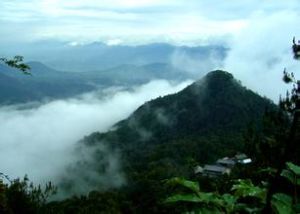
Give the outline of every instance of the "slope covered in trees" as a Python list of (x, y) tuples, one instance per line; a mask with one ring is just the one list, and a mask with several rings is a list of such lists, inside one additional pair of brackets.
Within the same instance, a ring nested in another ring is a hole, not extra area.
[[(221, 157), (231, 155), (246, 149), (244, 137), (250, 123), (255, 127), (261, 127), (265, 111), (276, 111), (277, 107), (269, 100), (263, 98), (244, 87), (229, 73), (222, 71), (213, 71), (200, 80), (189, 86), (180, 92), (153, 100), (146, 103), (139, 108), (128, 118), (118, 123), (108, 133), (94, 133), (82, 140), (83, 144), (94, 151), (90, 156), (95, 160), (91, 163), (78, 163), (76, 171), (80, 171), (80, 176), (84, 177), (85, 169), (91, 168), (94, 163), (95, 174), (105, 171), (105, 166), (96, 165), (106, 156), (97, 149), (104, 145), (121, 154), (120, 158), (127, 183), (119, 192), (125, 199), (133, 210), (138, 213), (143, 212), (147, 213), (162, 212), (165, 208), (161, 203), (167, 191), (162, 185), (162, 180), (177, 176), (192, 177), (194, 165), (212, 162)], [(76, 183), (69, 183), (68, 189), (72, 189)], [(68, 179), (63, 181), (68, 184)], [(171, 212), (166, 207), (166, 211)]]
[[(186, 146), (196, 146), (197, 150), (189, 149), (185, 152), (198, 153), (190, 156), (197, 161), (204, 162), (212, 161), (217, 157), (230, 154), (232, 152), (243, 149), (242, 139), (244, 132), (250, 123), (258, 124), (266, 110), (274, 110), (276, 107), (271, 101), (261, 97), (253, 92), (244, 87), (228, 73), (223, 71), (215, 71), (210, 73), (202, 79), (189, 86), (179, 93), (156, 99), (146, 103), (135, 111), (129, 118), (120, 122), (113, 127), (113, 130), (106, 133), (95, 133), (84, 139), (87, 144), (94, 144), (105, 142), (114, 147), (120, 148), (124, 153), (124, 157), (130, 160), (131, 164), (139, 160), (152, 157), (156, 150), (165, 150), (173, 148), (180, 148), (179, 150), (184, 151)], [(173, 154), (165, 151), (166, 152), (164, 159)], [(211, 143), (205, 143), (204, 138), (210, 139)], [(177, 154), (179, 159), (184, 156)], [(181, 146), (179, 142), (183, 143)], [(152, 155), (146, 153), (153, 153)]]
[[(185, 206), (170, 206), (163, 203), (170, 191), (169, 187), (164, 185), (165, 179), (181, 176), (187, 178), (193, 178), (193, 167), (197, 164), (213, 162), (220, 157), (233, 155), (237, 152), (253, 151), (253, 147), (258, 148), (255, 143), (261, 136), (266, 137), (272, 134), (277, 127), (276, 118), (272, 112), (277, 111), (277, 107), (269, 100), (261, 97), (241, 85), (231, 74), (224, 71), (212, 71), (202, 79), (194, 83), (178, 93), (155, 99), (146, 103), (140, 107), (128, 118), (118, 123), (109, 131), (105, 133), (94, 133), (86, 137), (80, 142), (83, 149), (88, 148), (89, 152), (88, 159), (75, 164), (68, 169), (67, 173), (79, 176), (87, 182), (91, 181), (86, 171), (93, 168), (95, 174), (104, 172), (109, 169), (109, 162), (102, 164), (106, 155), (101, 148), (105, 147), (120, 154), (121, 167), (127, 183), (122, 188), (102, 191), (103, 187), (95, 185), (94, 190), (87, 195), (79, 197), (73, 197), (60, 201), (55, 201), (40, 205), (36, 210), (45, 213), (121, 213), (180, 213)], [(68, 191), (71, 195), (79, 184), (74, 180), (70, 180), (66, 177), (61, 180), (63, 184), (58, 191)], [(207, 189), (214, 188), (216, 184), (204, 180)], [(31, 197), (30, 191), (26, 193), (25, 186), (21, 192), (25, 198)], [(259, 151), (255, 150), (256, 153), (250, 155), (257, 155)], [(265, 126), (271, 123), (275, 126)], [(223, 183), (223, 189), (228, 184)]]

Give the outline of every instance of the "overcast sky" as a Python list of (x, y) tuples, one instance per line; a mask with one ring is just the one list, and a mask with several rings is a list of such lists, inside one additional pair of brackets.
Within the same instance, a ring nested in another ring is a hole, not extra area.
[(183, 45), (222, 44), (230, 48), (223, 66), (216, 68), (230, 71), (248, 87), (274, 100), (278, 100), (278, 94), (282, 92), (282, 86), (274, 88), (274, 85), (282, 84), (281, 77), (284, 66), (291, 72), (299, 70), (299, 63), (292, 59), (291, 48), (291, 42), (293, 35), (300, 39), (300, 0), (172, 0), (56, 0), (0, 0), (0, 48), (0, 52), (19, 47), (18, 43), (51, 40), (67, 42), (73, 45), (95, 42), (104, 42), (110, 45), (123, 44), (129, 44), (134, 45), (157, 42), (166, 42)]
[(298, 13), (300, 5), (297, 0), (230, 0), (226, 1), (222, 0), (71, 0), (0, 0), (0, 40), (7, 43), (10, 42), (32, 41), (48, 39), (55, 39), (74, 42), (83, 42), (104, 41), (112, 44), (117, 43), (140, 43), (156, 41), (166, 42), (189, 43), (195, 43), (226, 38), (237, 34), (242, 30), (247, 27), (250, 21), (257, 18), (263, 19), (271, 15), (285, 11), (285, 12)]

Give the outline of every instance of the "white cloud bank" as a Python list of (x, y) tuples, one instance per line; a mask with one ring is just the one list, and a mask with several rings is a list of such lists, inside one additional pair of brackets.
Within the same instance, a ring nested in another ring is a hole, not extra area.
[[(221, 1), (219, 0), (160, 0), (83, 0), (70, 1), (64, 0), (29, 0), (25, 1), (13, 0), (0, 0), (0, 26), (1, 24), (0, 44), (14, 46), (18, 43), (51, 39), (70, 42), (85, 43), (90, 43), (96, 41), (106, 42), (117, 39), (122, 41), (125, 44), (141, 44), (155, 42), (168, 42), (178, 44), (186, 44), (193, 45), (213, 42), (217, 39), (226, 40), (227, 38), (237, 34), (244, 29), (249, 21), (255, 14), (263, 12), (268, 16), (287, 11), (293, 13), (298, 13), (300, 6), (298, 0), (242, 0)], [(265, 21), (262, 15), (260, 21)]]
[(145, 102), (156, 97), (176, 92), (182, 89), (190, 83), (189, 81), (178, 84), (172, 84), (163, 80), (157, 80), (131, 90), (107, 90), (104, 96), (96, 93), (87, 94), (79, 98), (53, 101), (34, 108), (27, 109), (23, 109), (18, 106), (8, 106), (0, 108), (0, 172), (7, 174), (12, 178), (21, 177), (28, 173), (29, 178), (36, 183), (43, 183), (50, 180), (53, 181), (64, 171), (66, 166), (77, 160), (72, 157), (72, 152), (78, 140), (82, 139), (84, 136), (96, 131), (105, 131), (118, 121), (127, 117), (139, 106)]
[(283, 69), (286, 67), (288, 72), (294, 72), (297, 78), (300, 79), (300, 62), (293, 59), (292, 50), (291, 48), (293, 35), (300, 39), (300, 28), (298, 28), (300, 18), (300, 14), (289, 10), (270, 15), (263, 13), (257, 13), (251, 18), (248, 25), (242, 32), (235, 36), (235, 38), (230, 46), (231, 50), (229, 52), (224, 64), (224, 69), (234, 74), (236, 78), (241, 80), (246, 86), (255, 91), (272, 99), (277, 102), (280, 94), (285, 95), (286, 89), (291, 87), (284, 84), (282, 80)]

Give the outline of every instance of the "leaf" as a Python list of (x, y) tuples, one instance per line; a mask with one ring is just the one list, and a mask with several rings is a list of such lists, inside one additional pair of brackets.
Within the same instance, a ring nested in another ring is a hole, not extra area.
[(234, 185), (233, 186), (231, 190), (234, 191), (234, 195), (238, 197), (254, 197), (259, 199), (263, 202), (265, 201), (266, 197), (266, 190), (265, 188), (261, 188), (257, 186), (254, 186), (251, 180), (238, 180), (238, 183)]
[(273, 176), (274, 175), (276, 174), (277, 170), (276, 169), (271, 167), (266, 167), (268, 168), (264, 168), (257, 171), (259, 173), (265, 173)]
[(186, 188), (191, 190), (196, 193), (199, 193), (200, 192), (200, 188), (198, 182), (195, 182), (184, 179), (182, 178), (177, 177), (167, 180), (167, 184), (172, 185), (179, 185)]
[(191, 202), (196, 203), (211, 204), (215, 206), (219, 207), (223, 206), (224, 203), (222, 199), (220, 199), (218, 195), (214, 193), (201, 193), (201, 192), (197, 194), (176, 194), (167, 198), (165, 201), (165, 203), (173, 203), (181, 201), (182, 202)]
[(272, 196), (271, 205), (272, 205), (272, 209), (278, 214), (294, 214), (295, 212), (293, 211), (292, 202), (292, 197), (291, 197), (288, 195), (281, 193), (277, 193)]
[(222, 195), (222, 198), (224, 202), (228, 204), (233, 205), (236, 203), (237, 199), (236, 197), (230, 194), (226, 194)]
[(234, 211), (236, 206), (237, 198), (234, 196), (230, 194), (223, 194), (222, 196), (223, 204), (223, 208), (224, 206), (228, 214), (229, 213), (230, 213)]
[(293, 80), (290, 76), (286, 74), (286, 75), (283, 76), (283, 81), (286, 83), (291, 83)]
[(220, 196), (214, 193), (208, 193), (200, 192), (198, 195), (198, 196), (202, 201), (204, 203), (210, 204), (209, 203), (216, 205), (214, 206), (223, 206), (223, 200), (219, 197)]
[(286, 164), (288, 169), (290, 170), (298, 176), (300, 176), (300, 166), (294, 164), (290, 162), (289, 162), (287, 163)]
[(300, 179), (297, 179), (296, 175), (290, 170), (288, 170), (284, 169), (281, 173), (281, 176), (286, 178), (287, 179), (294, 185), (300, 185)]
[(165, 202), (165, 203), (169, 203), (184, 202), (190, 202), (197, 203), (202, 202), (204, 201), (197, 196), (199, 195), (193, 194), (178, 194), (171, 196), (166, 199)]

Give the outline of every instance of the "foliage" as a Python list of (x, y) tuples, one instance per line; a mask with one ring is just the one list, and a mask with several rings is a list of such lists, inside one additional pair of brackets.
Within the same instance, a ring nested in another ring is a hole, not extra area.
[[(170, 188), (162, 185), (160, 181), (176, 176), (193, 178), (192, 169), (196, 164), (203, 164), (224, 156), (230, 155), (245, 148), (243, 137), (248, 125), (251, 121), (254, 127), (252, 136), (249, 133), (249, 145), (259, 139), (252, 150), (259, 148), (259, 153), (251, 153), (259, 160), (263, 160), (267, 167), (277, 156), (268, 154), (281, 149), (281, 145), (276, 142), (280, 139), (275, 133), (285, 133), (285, 129), (278, 128), (284, 119), (273, 115), (277, 113), (275, 105), (243, 87), (228, 72), (216, 71), (210, 74), (203, 80), (195, 83), (181, 92), (151, 101), (142, 106), (127, 119), (119, 123), (110, 131), (106, 133), (95, 133), (87, 137), (84, 141), (87, 147), (99, 142), (104, 142), (110, 147), (120, 150), (122, 157), (122, 164), (128, 183), (128, 187), (117, 190), (109, 190), (105, 192), (98, 192), (94, 191), (85, 196), (76, 196), (60, 201), (46, 203), (39, 197), (33, 197), (36, 193), (32, 189), (28, 191), (20, 185), (16, 186), (15, 193), (11, 198), (0, 194), (0, 200), (9, 208), (17, 202), (11, 199), (19, 197), (16, 193), (21, 192), (23, 204), (17, 206), (49, 213), (179, 213), (192, 210), (199, 213), (237, 213), (241, 212), (250, 213), (258, 213), (264, 205), (266, 186), (259, 182), (246, 179), (236, 180), (232, 187), (223, 180), (215, 181), (201, 179), (201, 183), (186, 180), (178, 177), (167, 181), (170, 186), (181, 186), (182, 192), (176, 192), (165, 201), (165, 196)], [(275, 158), (266, 160), (265, 156)], [(265, 108), (270, 109), (266, 114)], [(228, 184), (233, 189), (227, 188)], [(11, 187), (3, 187), (7, 190)]]
[(27, 64), (23, 63), (23, 56), (16, 56), (12, 59), (2, 58), (0, 58), (0, 62), (1, 61), (7, 65), (11, 67), (15, 68), (19, 70), (24, 74), (29, 75), (31, 75), (30, 71), (29, 73), (30, 68)]
[(248, 179), (247, 180), (243, 180), (239, 179), (232, 187), (231, 189), (234, 193), (235, 196), (240, 198), (241, 197), (253, 197), (258, 199), (263, 203), (265, 202), (266, 194), (266, 189), (264, 188), (253, 185), (252, 181)]
[[(280, 98), (280, 102), (279, 103), (281, 108), (288, 112), (293, 113), (297, 110), (295, 109), (299, 109), (300, 95), (300, 81), (296, 79), (293, 72), (291, 73), (286, 71), (285, 67), (283, 73), (283, 81), (288, 84), (293, 84), (293, 87), (291, 91), (287, 91), (285, 99)], [(295, 37), (293, 40), (293, 50), (295, 60), (300, 58), (299, 52), (300, 50), (300, 45), (295, 43)]]
[[(255, 126), (261, 127), (262, 119), (265, 109), (275, 110), (276, 106), (268, 100), (241, 86), (229, 73), (222, 71), (215, 71), (210, 73), (203, 79), (194, 83), (179, 93), (149, 101), (136, 110), (129, 118), (118, 123), (111, 131), (104, 133), (94, 133), (83, 140), (87, 147), (102, 142), (113, 149), (117, 148), (122, 155), (122, 166), (125, 173), (128, 187), (118, 192), (126, 195), (126, 201), (131, 204), (133, 213), (180, 213), (183, 208), (179, 207), (167, 206), (161, 203), (169, 189), (161, 185), (161, 181), (177, 176), (184, 177), (190, 179), (194, 178), (193, 169), (195, 165), (211, 162), (221, 157), (233, 155), (238, 151), (243, 151), (244, 147), (243, 134), (246, 130), (248, 124), (252, 121)], [(222, 189), (227, 189), (222, 180), (218, 181), (203, 180), (202, 191), (212, 191), (222, 185)], [(232, 197), (225, 194), (220, 200), (229, 202)], [(211, 195), (202, 195), (203, 199)], [(273, 133), (273, 129), (268, 132)]]
[(300, 166), (296, 165), (292, 163), (288, 162), (287, 164), (286, 162), (286, 169), (285, 169), (281, 172), (281, 176), (285, 177), (289, 182), (293, 185), (294, 189), (293, 195), (289, 195), (284, 193), (277, 193), (272, 196), (272, 198), (271, 202), (273, 210), (275, 210), (275, 213), (282, 214), (292, 214), (299, 213), (300, 209), (299, 210), (300, 205), (298, 202), (298, 197), (297, 193), (298, 187), (300, 184), (300, 178), (299, 180), (300, 174)]
[(300, 167), (292, 163), (289, 162), (285, 165), (287, 165), (287, 169), (285, 169), (281, 172), (281, 176), (282, 176), (289, 180), (289, 182), (293, 184), (294, 185), (300, 185)]
[(50, 196), (56, 193), (56, 187), (53, 186), (51, 182), (46, 184), (45, 188), (43, 188), (39, 185), (35, 187), (32, 182), (31, 183), (26, 175), (22, 180), (18, 179), (13, 180), (8, 184), (4, 184), (2, 180), (0, 180), (0, 213), (39, 213), (47, 202)]
[[(250, 213), (258, 211), (262, 209), (262, 204), (265, 202), (266, 190), (267, 189), (253, 185), (251, 181), (247, 180), (237, 180), (235, 184), (232, 186), (231, 193), (220, 194), (219, 192), (201, 192), (199, 188), (195, 188), (193, 187), (198, 187), (199, 183), (190, 181), (180, 178), (173, 178), (168, 181), (167, 184), (176, 184), (189, 190), (189, 193), (180, 193), (172, 195), (165, 200), (165, 203), (176, 203), (180, 202), (191, 203), (197, 204), (197, 206), (191, 207), (187, 207), (186, 212), (201, 213), (201, 212), (206, 213), (232, 213), (243, 212)], [(255, 200), (262, 203), (256, 203), (257, 207), (253, 205)], [(193, 188), (189, 188), (192, 186)]]
[(272, 196), (272, 206), (274, 211), (275, 209), (275, 213), (280, 214), (291, 214), (295, 213), (292, 208), (291, 203), (292, 205), (292, 197), (288, 195), (281, 193), (277, 193)]
[[(212, 192), (208, 193), (200, 191), (198, 182), (189, 181), (182, 178), (172, 178), (166, 183), (170, 185), (176, 184), (190, 191), (187, 193), (177, 193), (170, 196), (165, 200), (165, 203), (177, 203), (181, 202), (197, 204), (197, 206), (192, 207), (192, 210), (186, 210), (188, 212), (192, 212), (197, 213), (204, 210), (208, 212), (216, 212), (235, 213), (239, 212), (252, 213), (260, 213), (266, 204), (266, 199), (267, 189), (263, 186), (257, 186), (253, 184), (251, 180), (247, 179), (247, 180), (240, 179), (235, 181), (235, 183), (232, 187), (230, 193), (221, 194), (218, 192)], [(272, 212), (279, 214), (294, 214), (298, 213), (300, 205), (297, 202), (298, 197), (295, 191), (293, 196), (283, 193), (277, 193), (272, 196), (271, 202)], [(300, 174), (300, 166), (288, 162), (285, 171), (283, 171), (282, 176), (288, 179), (294, 186), (296, 192)], [(291, 177), (292, 174), (296, 177)], [(191, 207), (187, 208), (191, 209)]]

